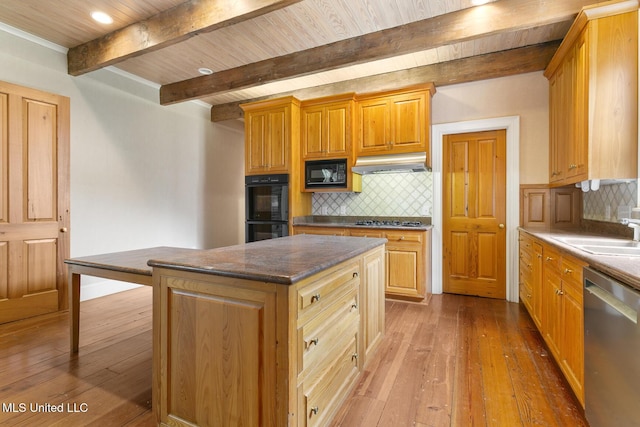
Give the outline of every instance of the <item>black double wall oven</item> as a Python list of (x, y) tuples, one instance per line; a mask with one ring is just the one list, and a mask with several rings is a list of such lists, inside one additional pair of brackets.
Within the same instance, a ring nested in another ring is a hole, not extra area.
[(262, 175), (246, 176), (245, 180), (246, 192), (246, 222), (245, 229), (246, 243), (251, 242), (286, 236), (288, 235), (288, 193), (289, 187), (288, 182), (289, 174), (275, 174), (273, 175)]

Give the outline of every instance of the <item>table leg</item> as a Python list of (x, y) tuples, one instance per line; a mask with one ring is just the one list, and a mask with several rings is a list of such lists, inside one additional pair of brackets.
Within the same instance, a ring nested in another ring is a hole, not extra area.
[(69, 303), (70, 321), (70, 349), (71, 353), (77, 353), (79, 349), (79, 327), (80, 293), (81, 275), (72, 271), (70, 267), (69, 276), (69, 293), (70, 299)]

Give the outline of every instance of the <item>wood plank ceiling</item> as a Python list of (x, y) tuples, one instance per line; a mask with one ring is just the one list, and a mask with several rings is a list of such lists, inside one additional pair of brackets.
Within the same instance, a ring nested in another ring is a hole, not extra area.
[[(544, 69), (581, 8), (597, 2), (593, 0), (496, 0), (481, 6), (472, 6), (472, 0), (243, 0), (66, 0), (56, 1), (26, 0), (1, 0), (0, 5), (0, 22), (67, 48), (69, 75), (81, 75), (108, 66), (113, 66), (159, 85), (159, 102), (164, 105), (196, 99), (212, 105), (212, 120), (219, 121), (239, 118), (243, 115), (238, 105), (243, 102), (288, 95), (305, 99), (347, 92), (366, 92), (393, 88), (431, 80), (438, 86), (510, 75)], [(97, 9), (113, 16), (114, 23), (108, 26), (96, 25), (88, 15)], [(213, 71), (212, 75), (201, 75), (197, 70), (204, 67)]]

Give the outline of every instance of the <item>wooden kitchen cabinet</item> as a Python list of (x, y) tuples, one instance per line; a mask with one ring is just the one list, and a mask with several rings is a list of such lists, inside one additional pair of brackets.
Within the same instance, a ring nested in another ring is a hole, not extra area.
[(387, 263), (388, 267), (387, 276), (386, 294), (391, 297), (396, 297), (421, 300), (426, 296), (427, 273), (431, 271), (430, 264), (430, 232), (418, 232), (406, 230), (386, 231), (384, 236), (389, 240), (386, 246), (387, 254)]
[(291, 284), (274, 283), (223, 276), (156, 265), (153, 270), (154, 290), (154, 408), (159, 425), (246, 426), (328, 426), (354, 385), (369, 355), (376, 349), (384, 334), (384, 246), (380, 245), (359, 255)]
[(635, 178), (637, 174), (638, 124), (638, 25), (637, 6), (622, 10), (617, 5), (585, 7), (580, 13), (545, 71), (545, 75), (549, 80), (550, 112), (550, 183), (560, 185), (571, 184), (590, 179), (616, 179)]
[(281, 173), (290, 173), (297, 164), (299, 151), (300, 101), (293, 97), (288, 97), (240, 105), (245, 113), (245, 175)]
[(431, 100), (436, 88), (431, 83), (401, 90), (357, 95), (356, 119), (357, 123), (357, 135), (356, 156), (387, 154), (427, 151), (427, 163), (430, 163), (429, 151), (430, 143)]
[[(521, 298), (545, 341), (550, 351), (581, 404), (584, 406), (584, 351), (582, 270), (587, 264), (546, 243), (542, 242), (525, 232), (520, 231), (520, 285)], [(527, 282), (528, 286), (523, 285), (523, 281)]]
[(385, 293), (386, 297), (413, 300), (423, 300), (427, 293), (431, 292), (431, 230), (412, 230), (400, 229), (396, 230), (375, 228), (357, 227), (358, 228), (342, 227), (306, 226), (295, 225), (293, 229), (293, 234), (302, 234), (341, 235), (359, 237), (383, 237), (388, 239), (386, 247), (386, 280)]
[(301, 105), (301, 148), (303, 161), (311, 159), (340, 158), (347, 158), (350, 167), (353, 159), (354, 113), (355, 93), (340, 95), (303, 101)]

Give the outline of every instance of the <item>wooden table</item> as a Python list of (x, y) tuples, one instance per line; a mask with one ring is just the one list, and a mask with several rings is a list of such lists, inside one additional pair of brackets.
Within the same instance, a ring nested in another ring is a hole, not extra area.
[(70, 321), (70, 351), (77, 354), (79, 346), (79, 327), (81, 275), (88, 275), (148, 286), (152, 286), (152, 268), (146, 264), (151, 259), (162, 259), (182, 255), (197, 250), (184, 248), (166, 247), (150, 248), (97, 255), (64, 260), (68, 266)]

